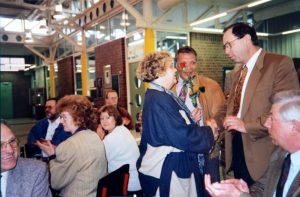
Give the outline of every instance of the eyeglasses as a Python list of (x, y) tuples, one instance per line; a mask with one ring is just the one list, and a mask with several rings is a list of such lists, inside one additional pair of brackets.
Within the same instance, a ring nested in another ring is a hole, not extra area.
[(17, 138), (13, 138), (13, 139), (8, 140), (10, 141), (5, 142), (1, 142), (1, 151), (5, 149), (7, 146), (8, 145), (12, 146), (10, 147), (14, 149), (18, 147), (19, 143), (19, 140)]
[(232, 43), (237, 40), (242, 38), (236, 38), (232, 40), (228, 42), (227, 42), (223, 45), (223, 49), (226, 50), (227, 48), (230, 49), (232, 48)]

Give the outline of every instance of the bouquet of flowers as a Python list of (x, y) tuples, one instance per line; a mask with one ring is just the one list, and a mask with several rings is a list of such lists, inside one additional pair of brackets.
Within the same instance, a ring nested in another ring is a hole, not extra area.
[[(185, 73), (187, 77), (188, 78), (183, 81), (184, 84), (188, 84), (188, 88), (192, 91), (189, 92), (189, 95), (192, 101), (193, 106), (196, 108), (198, 107), (197, 100), (198, 97), (201, 92), (204, 93), (205, 91), (205, 87), (200, 85), (198, 80), (192, 80), (196, 77), (194, 76), (191, 77), (186, 71), (186, 64), (184, 63), (180, 63), (178, 69), (179, 69), (184, 73)], [(179, 77), (178, 71), (177, 73), (177, 77)]]

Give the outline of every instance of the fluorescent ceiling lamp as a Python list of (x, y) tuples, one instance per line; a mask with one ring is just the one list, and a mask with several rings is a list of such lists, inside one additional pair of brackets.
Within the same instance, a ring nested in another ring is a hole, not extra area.
[(174, 39), (185, 40), (188, 38), (185, 36), (166, 36), (167, 39)]
[(257, 32), (257, 36), (269, 36), (270, 34), (269, 33)]
[(293, 30), (287, 31), (280, 33), (283, 35), (290, 34), (298, 32), (300, 32), (300, 29), (297, 29)]
[[(193, 30), (196, 31), (207, 33), (214, 33), (221, 34), (223, 33), (223, 29), (206, 28), (205, 28), (193, 27)], [(260, 36), (268, 36), (271, 34), (261, 32), (257, 32), (257, 35)]]
[(227, 15), (227, 14), (232, 12), (236, 12), (243, 9), (252, 7), (268, 2), (272, 0), (259, 0), (248, 4), (244, 4), (242, 5), (229, 10), (228, 10), (225, 12), (215, 15), (214, 16), (199, 20), (194, 22), (190, 24), (190, 26), (194, 26), (205, 22), (210, 21), (215, 19), (220, 18)]
[(248, 8), (256, 6), (270, 1), (272, 0), (260, 0), (255, 2), (254, 2), (247, 5)]
[(193, 30), (203, 32), (214, 33), (218, 33), (222, 34), (223, 33), (223, 29), (219, 29), (209, 28), (205, 28), (193, 27)]
[(223, 12), (223, 13), (218, 14), (211, 17), (210, 17), (203, 19), (197, 21), (190, 24), (190, 26), (194, 26), (199, 24), (204, 23), (208, 21), (213, 20), (219, 18), (220, 18), (227, 15), (227, 12)]

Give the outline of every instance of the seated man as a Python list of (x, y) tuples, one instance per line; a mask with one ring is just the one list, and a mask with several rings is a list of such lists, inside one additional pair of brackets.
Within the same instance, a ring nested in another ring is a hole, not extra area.
[(122, 117), (123, 123), (123, 125), (129, 129), (129, 130), (133, 129), (132, 119), (130, 115), (126, 109), (118, 105), (118, 95), (117, 91), (113, 90), (109, 90), (106, 92), (105, 103), (107, 105), (111, 105), (115, 106)]
[(57, 99), (55, 98), (51, 98), (46, 101), (45, 107), (45, 111), (46, 117), (35, 124), (30, 131), (28, 136), (27, 141), (26, 149), (27, 157), (43, 157), (46, 161), (47, 159), (47, 155), (41, 151), (39, 147), (34, 144), (38, 140), (42, 141), (46, 140), (50, 140), (52, 144), (57, 145), (66, 139), (70, 136), (70, 133), (64, 131), (63, 127), (61, 123), (58, 115), (56, 111), (56, 107)]
[(267, 171), (263, 177), (252, 185), (249, 192), (248, 184), (241, 179), (231, 179), (211, 184), (210, 175), (205, 175), (205, 186), (210, 195), (214, 197), (220, 196), (233, 197), (241, 196), (245, 197), (250, 196), (262, 196), (266, 197), (281, 196), (300, 197), (300, 117), (300, 90), (290, 90), (288, 91), (283, 91), (275, 94), (272, 101), (273, 103), (270, 115), (264, 125), (268, 130), (273, 143), (279, 146), (277, 150), (272, 155)]
[(14, 197), (18, 196), (27, 197), (43, 197), (52, 196), (49, 188), (48, 175), (48, 170), (46, 164), (40, 161), (35, 160), (31, 159), (18, 158), (18, 141), (12, 132), (9, 126), (1, 119), (1, 196), (6, 197)]

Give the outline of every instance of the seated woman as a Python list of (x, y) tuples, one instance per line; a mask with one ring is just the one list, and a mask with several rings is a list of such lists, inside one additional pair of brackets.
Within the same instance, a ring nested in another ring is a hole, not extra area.
[(139, 195), (141, 188), (138, 177), (138, 173), (136, 167), (136, 162), (139, 157), (139, 150), (136, 142), (134, 138), (130, 132), (126, 127), (122, 125), (122, 118), (119, 112), (114, 106), (110, 105), (106, 105), (99, 110), (100, 120), (100, 124), (98, 127), (97, 132), (104, 143), (105, 147), (106, 155), (108, 162), (108, 172), (110, 173), (114, 171), (122, 166), (126, 164), (130, 164), (129, 174), (130, 174), (129, 178), (128, 189), (129, 194), (137, 193)]
[[(201, 127), (197, 125), (195, 119), (199, 119), (200, 111), (191, 113), (187, 108), (183, 102), (170, 91), (171, 87), (176, 83), (176, 70), (172, 65), (172, 58), (170, 54), (166, 52), (155, 52), (146, 56), (139, 65), (137, 69), (137, 77), (145, 82), (150, 82), (149, 87), (146, 91), (142, 115), (142, 135), (140, 147), (141, 155), (137, 164), (139, 172), (142, 189), (146, 196), (204, 196), (204, 191), (203, 183), (204, 177), (203, 173), (208, 154), (214, 143), (214, 137), (217, 137), (217, 130), (211, 128), (207, 126)], [(212, 125), (209, 121), (207, 125)]]
[(72, 133), (72, 136), (55, 148), (51, 143), (43, 144), (38, 142), (39, 147), (52, 158), (49, 163), (51, 178), (51, 187), (56, 190), (60, 190), (60, 196), (67, 197), (81, 196), (88, 197), (95, 197), (97, 192), (97, 184), (100, 178), (104, 177), (107, 173), (107, 160), (106, 160), (104, 144), (93, 130), (96, 130), (98, 120), (98, 116), (91, 103), (85, 96), (75, 95), (70, 95), (62, 98), (57, 105), (57, 109), (60, 114), (61, 122), (63, 124), (64, 130)]

